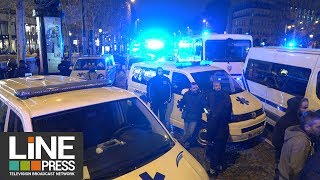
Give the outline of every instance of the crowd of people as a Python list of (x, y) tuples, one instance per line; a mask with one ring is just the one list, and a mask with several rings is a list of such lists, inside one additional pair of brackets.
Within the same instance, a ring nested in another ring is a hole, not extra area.
[(320, 179), (319, 139), (320, 133), (320, 112), (308, 111), (308, 99), (301, 97), (294, 97), (289, 99), (287, 103), (288, 107), (285, 115), (280, 118), (274, 128), (272, 142), (275, 148), (275, 160), (276, 164), (275, 173), (275, 179), (285, 180), (290, 179)]
[[(183, 97), (179, 103), (179, 106), (182, 111), (182, 117), (184, 120), (184, 135), (182, 139), (183, 144), (187, 149), (196, 144), (195, 130), (201, 123), (202, 113), (206, 111), (208, 120), (207, 131), (207, 142), (208, 140), (207, 154), (210, 160), (210, 169), (208, 173), (213, 176), (217, 176), (222, 169), (222, 164), (227, 142), (229, 135), (229, 121), (231, 120), (232, 106), (230, 97), (228, 93), (222, 91), (220, 82), (214, 81), (212, 84), (212, 91), (203, 94), (199, 89), (198, 85), (194, 82), (191, 82), (189, 90), (184, 93)], [(147, 97), (153, 111), (167, 128), (171, 125), (165, 118), (168, 103), (172, 100), (171, 82), (167, 77), (163, 75), (163, 68), (157, 67), (156, 76), (150, 79), (147, 84)]]
[[(301, 97), (293, 97), (287, 101), (288, 107), (284, 116), (280, 118), (274, 128), (272, 141), (275, 148), (275, 160), (276, 164), (275, 173), (275, 179), (285, 180), (298, 179), (320, 179), (320, 153), (319, 149), (320, 125), (320, 113), (308, 110), (308, 99)], [(211, 176), (216, 176), (223, 171), (223, 163), (226, 146), (229, 135), (229, 123), (231, 119), (232, 109), (232, 103), (229, 94), (221, 89), (221, 85), (219, 81), (212, 81), (212, 91), (204, 93), (200, 91), (198, 85), (194, 82), (191, 83), (188, 91), (184, 93), (183, 97), (180, 101), (178, 106), (182, 111), (182, 117), (184, 120), (184, 135), (181, 142), (187, 149), (196, 144), (195, 130), (201, 122), (203, 112), (206, 112), (208, 121), (207, 126), (207, 141), (206, 154), (210, 160), (210, 169), (207, 173)], [(163, 69), (158, 66), (156, 76), (150, 79), (147, 84), (147, 97), (153, 111), (159, 118), (165, 126), (169, 127), (170, 123), (165, 118), (167, 104), (172, 100), (171, 83), (167, 77), (163, 75)]]

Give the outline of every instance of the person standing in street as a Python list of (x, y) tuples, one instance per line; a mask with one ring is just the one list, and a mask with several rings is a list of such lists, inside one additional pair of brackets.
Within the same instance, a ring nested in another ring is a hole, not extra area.
[(96, 67), (94, 63), (88, 65), (89, 71), (84, 75), (84, 79), (89, 80), (95, 80), (99, 79), (99, 76), (97, 72), (96, 71)]
[(209, 92), (207, 100), (208, 100), (209, 113), (208, 116), (207, 139), (209, 148), (208, 146), (207, 150), (210, 151), (206, 153), (210, 156), (210, 168), (209, 172), (208, 172), (210, 176), (217, 176), (219, 172), (223, 169), (222, 164), (225, 152), (226, 146), (227, 141), (229, 137), (229, 123), (231, 119), (232, 110), (232, 106), (231, 99), (228, 93), (221, 90), (221, 83), (216, 80), (213, 84), (213, 91)]
[(308, 108), (308, 100), (307, 98), (299, 97), (293, 97), (287, 101), (287, 105), (288, 105), (285, 115), (282, 116), (277, 122), (273, 130), (272, 143), (274, 145), (275, 149), (275, 163), (276, 161), (275, 167), (276, 165), (275, 174), (276, 180), (279, 175), (278, 174), (278, 164), (280, 159), (281, 151), (284, 141), (285, 130), (289, 127), (292, 126), (299, 125), (299, 116), (301, 116), (303, 112), (306, 112)]
[(116, 67), (115, 80), (113, 85), (116, 87), (124, 89), (127, 89), (127, 77), (126, 73), (123, 69), (121, 64), (120, 63), (116, 63)]
[(64, 58), (58, 66), (58, 70), (59, 70), (61, 75), (64, 76), (70, 76), (71, 71), (70, 69), (70, 65), (71, 67), (70, 61), (68, 61), (65, 59)]
[(30, 70), (26, 64), (27, 63), (23, 60), (20, 60), (19, 63), (19, 65), (15, 72), (15, 75), (13, 76), (18, 77), (25, 77), (26, 75), (26, 73), (30, 73)]
[(147, 84), (147, 96), (151, 105), (151, 108), (156, 115), (157, 115), (164, 125), (169, 126), (169, 124), (166, 120), (165, 117), (168, 103), (170, 103), (172, 98), (171, 82), (170, 82), (169, 78), (163, 75), (163, 69), (159, 66), (156, 71), (156, 76), (150, 79)]
[(203, 112), (205, 107), (206, 101), (205, 97), (203, 95), (200, 91), (198, 86), (195, 82), (191, 82), (190, 88), (183, 96), (179, 104), (179, 107), (181, 107), (183, 111), (182, 113), (182, 117), (184, 120), (184, 134), (182, 142), (183, 142), (185, 147), (188, 148), (193, 145), (196, 141), (196, 137), (194, 136), (194, 132), (197, 126), (197, 124), (201, 123), (202, 115)]
[(301, 172), (307, 159), (313, 153), (314, 149), (314, 142), (311, 140), (320, 135), (320, 115), (315, 112), (311, 111), (306, 111), (302, 116), (300, 120), (300, 125), (290, 127), (286, 129), (285, 134), (284, 142), (281, 153), (280, 160), (278, 167), (279, 171), (279, 180), (295, 179), (299, 179), (300, 172)]

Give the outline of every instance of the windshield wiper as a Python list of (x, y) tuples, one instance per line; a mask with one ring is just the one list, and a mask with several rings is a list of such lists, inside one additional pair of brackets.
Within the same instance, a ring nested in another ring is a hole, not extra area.
[(126, 144), (124, 141), (120, 141), (117, 139), (113, 139), (109, 141), (107, 141), (105, 142), (97, 145), (96, 149), (96, 153), (99, 154), (103, 153), (105, 150), (113, 147)]

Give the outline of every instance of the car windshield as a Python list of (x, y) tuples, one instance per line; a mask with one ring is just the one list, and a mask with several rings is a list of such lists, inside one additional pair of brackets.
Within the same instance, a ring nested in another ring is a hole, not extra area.
[(110, 179), (120, 176), (138, 168), (156, 159), (168, 151), (173, 147), (174, 143), (166, 132), (155, 118), (141, 102), (136, 98), (132, 98), (122, 100), (94, 105), (43, 116), (32, 118), (33, 130), (36, 132), (82, 132), (84, 141), (84, 166), (87, 166), (91, 179)]
[(194, 73), (191, 73), (191, 74), (195, 81), (198, 85), (201, 91), (206, 92), (210, 91), (213, 87), (212, 86), (212, 82), (217, 81), (221, 83), (221, 87), (222, 89), (230, 94), (234, 94), (238, 93), (243, 92), (243, 90), (240, 86), (228, 73), (223, 70), (217, 70), (215, 71), (206, 71)]
[(231, 41), (225, 40), (207, 40), (205, 43), (205, 54), (206, 60), (211, 60), (215, 62), (244, 62), (247, 54), (251, 45), (251, 41), (249, 40), (229, 40)]
[(90, 65), (94, 65), (96, 68), (96, 70), (104, 70), (106, 69), (105, 64), (105, 60), (103, 59), (78, 59), (75, 65), (74, 70), (89, 70)]

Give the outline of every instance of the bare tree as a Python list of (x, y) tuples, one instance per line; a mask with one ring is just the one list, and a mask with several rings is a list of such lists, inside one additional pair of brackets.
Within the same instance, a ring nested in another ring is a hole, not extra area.
[(16, 26), (17, 44), (17, 56), (18, 54), (17, 60), (25, 60), (26, 56), (26, 48), (25, 23), (25, 1), (23, 0), (17, 0), (16, 9)]

